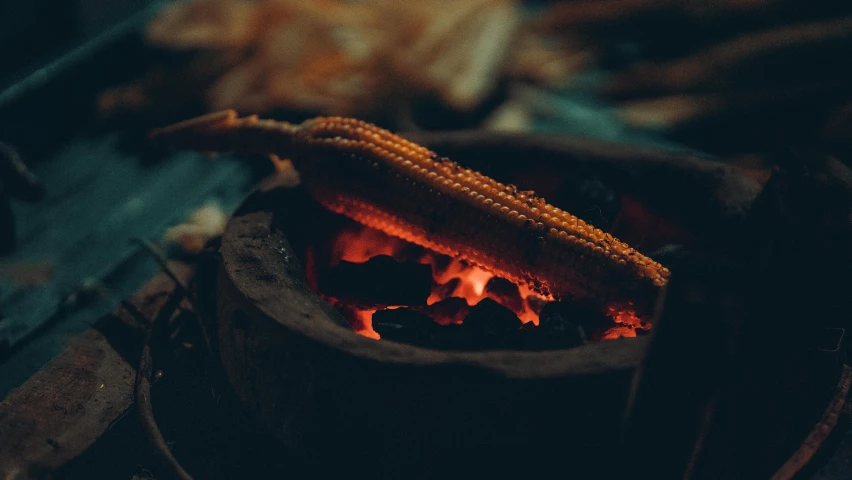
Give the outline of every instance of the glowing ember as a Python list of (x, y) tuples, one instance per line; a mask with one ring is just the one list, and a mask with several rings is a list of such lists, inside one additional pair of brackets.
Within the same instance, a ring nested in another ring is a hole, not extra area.
[(353, 309), (356, 317), (353, 326), (355, 332), (366, 337), (374, 339), (379, 339), (380, 337), (378, 333), (373, 330), (372, 325), (372, 315), (378, 310), (374, 309)]
[(607, 308), (607, 315), (611, 317), (618, 325), (607, 330), (600, 338), (606, 340), (624, 337), (637, 337), (636, 330), (650, 330), (651, 326), (649, 323), (643, 323), (636, 315), (629, 304), (625, 306), (616, 306), (612, 305)]
[[(522, 301), (519, 308), (497, 295), (490, 294), (486, 288), (494, 274), (477, 266), (424, 249), (398, 238), (389, 236), (378, 230), (360, 226), (355, 226), (338, 231), (332, 240), (328, 261), (333, 266), (343, 262), (363, 263), (378, 255), (388, 255), (399, 261), (411, 261), (432, 266), (432, 291), (426, 303), (430, 306), (452, 297), (464, 299), (470, 307), (477, 305), (482, 299), (491, 298), (514, 312), (523, 323), (531, 322), (537, 326), (539, 322), (537, 310), (532, 305), (540, 305), (555, 299), (542, 296), (527, 286), (518, 285), (518, 291)], [(614, 306), (609, 306), (606, 313), (618, 324), (598, 335), (598, 339), (614, 339), (624, 337), (636, 337), (636, 329), (649, 330), (650, 324), (643, 324), (633, 311), (630, 305)], [(360, 308), (354, 305), (349, 305), (324, 295), (324, 299), (340, 310), (349, 321), (354, 331), (369, 338), (379, 339), (380, 335), (372, 327), (372, 316), (377, 308)], [(315, 272), (316, 258), (310, 249), (306, 264), (309, 282), (313, 289), (317, 284)], [(435, 318), (438, 323), (445, 324), (459, 322), (455, 320)], [(400, 307), (385, 307), (391, 309)]]
[(637, 337), (636, 330), (628, 326), (617, 326), (609, 329), (600, 337), (603, 340), (608, 340), (622, 338), (628, 338)]
[(401, 239), (389, 236), (378, 230), (364, 227), (356, 229), (345, 229), (338, 232), (333, 244), (331, 254), (331, 264), (335, 265), (342, 261), (357, 263), (363, 263), (376, 256), (387, 255), (397, 258), (399, 254), (409, 243)]
[[(447, 298), (454, 297), (460, 297), (465, 299), (470, 307), (477, 304), (483, 299), (489, 297), (486, 293), (486, 285), (495, 275), (475, 265), (470, 265), (458, 260), (453, 260), (443, 271), (439, 271), (437, 264), (441, 256), (428, 251), (418, 260), (422, 263), (432, 264), (433, 270), (433, 277), (437, 285), (442, 285), (459, 278), (459, 285), (450, 292), (434, 290), (426, 303), (431, 305)], [(513, 310), (524, 323), (531, 321), (538, 325), (538, 316), (527, 305), (527, 299), (532, 296), (544, 298), (525, 286), (518, 286), (523, 300), (523, 310), (517, 311), (509, 305), (503, 305)], [(493, 298), (499, 302), (499, 298)]]

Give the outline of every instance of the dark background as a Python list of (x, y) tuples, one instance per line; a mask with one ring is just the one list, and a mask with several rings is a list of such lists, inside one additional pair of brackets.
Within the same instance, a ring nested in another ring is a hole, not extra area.
[(153, 2), (149, 0), (0, 0), (0, 66), (0, 87), (6, 86), (39, 66), (69, 50), (72, 46), (80, 43), (102, 32)]

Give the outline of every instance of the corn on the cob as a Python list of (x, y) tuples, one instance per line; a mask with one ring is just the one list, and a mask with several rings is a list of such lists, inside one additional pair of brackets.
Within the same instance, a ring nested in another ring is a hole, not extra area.
[(648, 312), (659, 288), (667, 282), (669, 270), (624, 243), (568, 213), (550, 205), (530, 191), (522, 191), (459, 165), (388, 131), (359, 120), (339, 117), (319, 117), (297, 125), (251, 117), (240, 118), (231, 110), (194, 119), (152, 132), (152, 137), (172, 146), (207, 151), (229, 151), (270, 154), (292, 159), (310, 193), (327, 208), (366, 225), (451, 256), (460, 257), (515, 282), (528, 285), (543, 294), (558, 297), (593, 297), (605, 302), (632, 302), (638, 312)]

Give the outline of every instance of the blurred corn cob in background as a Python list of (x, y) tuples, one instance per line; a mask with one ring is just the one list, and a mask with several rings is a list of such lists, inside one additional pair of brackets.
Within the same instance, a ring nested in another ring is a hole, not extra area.
[[(146, 40), (154, 46), (177, 51), (217, 52), (217, 57), (233, 59), (227, 69), (208, 76), (202, 92), (209, 109), (231, 108), (263, 112), (281, 108), (314, 113), (355, 114), (367, 117), (404, 112), (411, 102), (423, 98), (435, 98), (451, 109), (463, 111), (474, 109), (496, 88), (503, 71), (513, 50), (522, 12), (513, 0), (465, 0), (448, 5), (441, 1), (403, 2), (376, 0), (358, 2), (290, 0), (193, 0), (169, 5), (147, 26)], [(135, 91), (141, 99), (159, 79), (150, 80), (105, 93), (101, 102), (104, 110), (127, 106)], [(513, 67), (517, 75), (528, 74)]]

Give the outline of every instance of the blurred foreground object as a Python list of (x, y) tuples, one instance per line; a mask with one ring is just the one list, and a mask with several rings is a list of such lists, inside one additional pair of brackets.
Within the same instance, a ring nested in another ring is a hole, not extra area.
[[(513, 42), (522, 17), (518, 6), (513, 0), (465, 0), (448, 4), (435, 0), (400, 2), (388, 0), (349, 2), (330, 0), (190, 0), (167, 5), (147, 27), (146, 38), (152, 45), (172, 51), (194, 52), (211, 57), (178, 76), (196, 75), (196, 90), (208, 110), (231, 108), (243, 111), (267, 112), (276, 109), (340, 115), (396, 116), (408, 109), (415, 99), (437, 98), (447, 107), (462, 111), (473, 109), (494, 92), (510, 58), (517, 49)], [(125, 107), (146, 107), (144, 98), (157, 94), (156, 84), (177, 79), (149, 78), (140, 83), (104, 93), (100, 108), (108, 111)], [(231, 65), (218, 74), (211, 74), (210, 64), (214, 58), (231, 58)], [(540, 75), (551, 79), (561, 74), (560, 66), (551, 61)], [(518, 77), (530, 73), (515, 68)], [(526, 42), (525, 52), (535, 47)]]
[(186, 253), (192, 255), (200, 254), (209, 240), (223, 235), (228, 216), (217, 204), (208, 204), (192, 212), (184, 223), (170, 228), (164, 234), (165, 239), (178, 245)]

